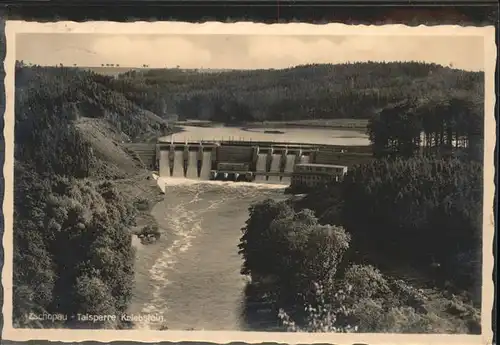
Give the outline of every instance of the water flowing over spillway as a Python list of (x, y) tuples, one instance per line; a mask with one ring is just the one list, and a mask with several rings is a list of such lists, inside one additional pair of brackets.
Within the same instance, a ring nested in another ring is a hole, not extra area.
[(192, 152), (188, 152), (188, 161), (187, 172), (186, 177), (192, 179), (198, 179), (197, 164), (197, 162), (198, 152), (196, 152), (190, 151)]
[(200, 175), (200, 179), (204, 180), (208, 180), (210, 178), (211, 162), (211, 157), (212, 153), (210, 152), (203, 152), (202, 168), (201, 169)]
[[(284, 169), (284, 171), (289, 173), (293, 172), (294, 167), (295, 163), (296, 155), (290, 154), (289, 153), (286, 157), (285, 171)], [(283, 177), (281, 181), (284, 183), (288, 184), (291, 182), (291, 178), (289, 177)]]
[(169, 155), (169, 152), (167, 151), (160, 151), (159, 170), (159, 175), (163, 177), (170, 176), (169, 163), (169, 158), (168, 160)]
[(242, 234), (241, 229), (248, 217), (248, 207), (253, 203), (270, 197), (279, 199), (283, 198), (283, 185), (263, 185), (255, 183), (241, 183), (210, 181), (196, 181), (185, 179), (160, 177), (158, 181), (160, 186), (165, 185), (165, 200), (154, 206), (153, 213), (159, 224), (163, 234), (160, 240), (150, 245), (137, 245), (136, 284), (131, 311), (135, 313), (152, 314), (161, 314), (164, 318), (164, 325), (151, 321), (138, 325), (139, 328), (157, 329), (165, 325), (172, 330), (183, 330), (193, 328), (197, 330), (245, 330), (247, 326), (243, 320), (242, 313), (246, 280), (240, 273), (242, 260), (238, 253), (237, 245)]
[[(266, 166), (267, 154), (258, 154), (258, 156), (256, 166), (256, 171), (259, 172), (265, 172), (266, 170)], [(257, 182), (261, 181), (265, 181), (265, 176), (257, 176), (256, 179)]]
[[(281, 154), (273, 154), (270, 168), (270, 172), (273, 172), (278, 173), (280, 170), (280, 166)], [(274, 182), (279, 183), (280, 179), (280, 177), (278, 176), (270, 176), (269, 179), (270, 182)]]
[(173, 177), (184, 177), (184, 166), (183, 168), (184, 161), (183, 157), (185, 152), (181, 151), (175, 151), (174, 154), (174, 158)]
[[(166, 150), (160, 151), (158, 184), (165, 192), (164, 200), (155, 206), (152, 213), (158, 223), (161, 233), (160, 240), (148, 245), (142, 245), (134, 236), (134, 244), (136, 248), (135, 283), (132, 303), (128, 312), (135, 314), (162, 316), (163, 320), (147, 320), (136, 325), (138, 328), (182, 330), (190, 329), (203, 330), (268, 330), (276, 325), (276, 320), (262, 321), (261, 315), (252, 319), (244, 309), (256, 309), (245, 305), (245, 288), (247, 281), (240, 273), (242, 262), (237, 246), (242, 234), (241, 230), (249, 216), (248, 209), (253, 203), (268, 198), (285, 199), (284, 190), (290, 183), (290, 177), (266, 176), (257, 173), (279, 173), (281, 169), (288, 173), (292, 172), (296, 162), (307, 163), (311, 157), (307, 155), (296, 157), (297, 151), (268, 148), (259, 152), (237, 148), (228, 154), (228, 150), (200, 145), (166, 145)], [(255, 162), (255, 182), (237, 182), (210, 181), (212, 162), (233, 162), (230, 157), (236, 157), (235, 162), (245, 161), (253, 168)], [(336, 137), (332, 137), (332, 131), (285, 129), (291, 132), (290, 142), (319, 142), (346, 143), (368, 139), (343, 137), (345, 133), (338, 132)], [(234, 132), (234, 128), (185, 128), (180, 137), (189, 140), (201, 140), (217, 136), (208, 134), (222, 131)], [(276, 139), (274, 135), (262, 133), (260, 138), (265, 141)], [(198, 131), (203, 131), (198, 139), (191, 136)], [(256, 132), (240, 130), (244, 133), (254, 136)], [(173, 142), (173, 137), (167, 137), (166, 142)], [(255, 152), (258, 156), (253, 162)]]
[(290, 154), (289, 153), (286, 157), (285, 173), (286, 172), (293, 172), (293, 170), (295, 163), (296, 155)]

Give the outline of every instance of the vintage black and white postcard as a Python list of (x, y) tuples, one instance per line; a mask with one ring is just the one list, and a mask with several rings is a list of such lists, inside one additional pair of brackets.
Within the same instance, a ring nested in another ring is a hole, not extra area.
[(6, 23), (7, 52), (6, 73), (4, 238), (5, 262), (2, 277), (4, 292), (4, 339), (70, 341), (99, 340), (236, 342), (414, 344), (489, 344), (492, 338), (491, 319), (493, 303), (493, 221), (495, 118), (494, 72), (496, 60), (495, 27), (424, 26), (410, 27), (399, 25), (366, 26), (294, 24), (216, 23), (193, 24), (169, 22), (146, 23), (68, 22), (45, 23), (10, 21)]

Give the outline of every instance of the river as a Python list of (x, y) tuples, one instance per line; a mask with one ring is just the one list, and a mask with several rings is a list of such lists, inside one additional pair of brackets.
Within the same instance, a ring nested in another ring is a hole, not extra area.
[[(247, 328), (243, 321), (243, 293), (246, 282), (245, 278), (240, 274), (241, 262), (237, 247), (243, 226), (248, 217), (248, 207), (254, 202), (268, 198), (284, 199), (283, 185), (264, 185), (247, 183), (215, 182), (210, 181), (200, 182), (184, 179), (170, 179), (160, 178), (159, 183), (166, 183), (165, 198), (153, 208), (152, 213), (158, 222), (162, 233), (160, 240), (153, 244), (143, 245), (137, 243), (136, 282), (133, 301), (130, 312), (136, 314), (164, 315), (164, 324), (170, 329), (183, 330), (193, 328), (199, 330), (242, 330)], [(156, 321), (137, 325), (140, 328), (157, 329), (162, 325)]]
[[(163, 316), (163, 322), (150, 321), (137, 324), (137, 328), (156, 329), (165, 326), (173, 330), (229, 330), (238, 331), (252, 329), (243, 313), (246, 278), (240, 274), (242, 260), (238, 253), (237, 245), (242, 234), (241, 229), (248, 218), (248, 209), (251, 204), (267, 198), (283, 199), (285, 185), (271, 184), (220, 182), (159, 177), (158, 184), (165, 192), (164, 200), (156, 205), (152, 212), (162, 232), (162, 236), (156, 243), (145, 245), (134, 242), (137, 251), (134, 296), (129, 312), (135, 314)], [(238, 138), (258, 140), (268, 140), (279, 137), (279, 141), (330, 143), (342, 145), (363, 145), (367, 139), (362, 133), (353, 131), (313, 129), (283, 129), (283, 136), (265, 134), (261, 128), (258, 133), (235, 128), (219, 128), (185, 127), (184, 132), (175, 135), (175, 140), (202, 140)]]

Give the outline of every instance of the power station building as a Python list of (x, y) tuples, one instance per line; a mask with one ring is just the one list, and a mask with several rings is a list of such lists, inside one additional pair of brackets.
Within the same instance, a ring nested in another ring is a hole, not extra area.
[(362, 161), (368, 161), (373, 159), (370, 148), (363, 146), (346, 148), (342, 146), (312, 144), (265, 142), (234, 141), (218, 142), (211, 141), (193, 142), (169, 142), (159, 142), (155, 144), (138, 143), (126, 145), (133, 157), (149, 169), (157, 169), (159, 177), (172, 177), (207, 180), (240, 181), (287, 184), (293, 189), (297, 187), (316, 187), (329, 183), (342, 180), (349, 167)]
[(291, 187), (294, 188), (315, 187), (329, 183), (341, 181), (343, 177), (347, 172), (347, 166), (324, 164), (304, 163), (306, 164), (296, 164), (291, 178)]

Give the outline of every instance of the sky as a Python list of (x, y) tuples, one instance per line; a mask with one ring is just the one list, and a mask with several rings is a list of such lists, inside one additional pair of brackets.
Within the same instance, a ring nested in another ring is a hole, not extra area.
[(213, 69), (253, 69), (284, 68), (313, 63), (337, 63), (375, 61), (414, 61), (431, 62), (466, 70), (479, 71), (484, 70), (484, 53), (483, 38), (479, 36), (370, 36), (363, 35), (321, 36), (221, 35), (122, 35), (100, 34), (53, 33), (33, 34), (17, 34), (16, 41), (16, 59), (40, 65), (75, 65), (89, 67), (97, 67), (103, 64), (118, 64), (122, 67), (140, 67), (145, 64), (152, 68), (176, 67), (188, 69), (194, 68)]

